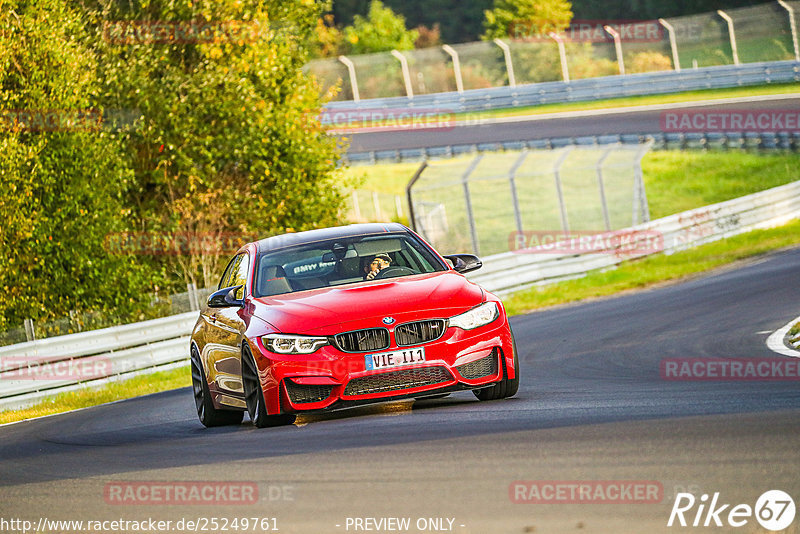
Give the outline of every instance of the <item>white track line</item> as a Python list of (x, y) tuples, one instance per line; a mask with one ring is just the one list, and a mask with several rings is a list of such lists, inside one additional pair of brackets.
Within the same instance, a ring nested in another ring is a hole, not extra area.
[(771, 334), (766, 341), (767, 347), (774, 352), (791, 357), (800, 358), (800, 351), (789, 349), (783, 342), (783, 340), (790, 328), (800, 320), (800, 317), (797, 317), (778, 330)]

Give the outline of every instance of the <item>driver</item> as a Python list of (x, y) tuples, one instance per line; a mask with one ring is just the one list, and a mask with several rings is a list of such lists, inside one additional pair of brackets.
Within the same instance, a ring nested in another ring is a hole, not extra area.
[(366, 274), (364, 278), (366, 280), (373, 280), (378, 274), (382, 270), (390, 266), (392, 261), (388, 254), (381, 253), (374, 256), (371, 263), (367, 264), (364, 269)]

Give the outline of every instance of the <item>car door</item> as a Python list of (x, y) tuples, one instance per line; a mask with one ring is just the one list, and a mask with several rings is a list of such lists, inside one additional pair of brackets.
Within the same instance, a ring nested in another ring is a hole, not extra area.
[[(207, 318), (208, 331), (207, 342), (203, 349), (208, 378), (218, 402), (225, 405), (245, 408), (241, 378), (241, 343), (245, 325), (240, 315), (240, 309), (237, 305), (223, 308), (208, 308), (203, 312)], [(220, 283), (219, 289), (240, 285), (243, 287), (237, 292), (237, 299), (243, 299), (250, 262), (249, 254), (245, 252), (235, 256), (228, 266)]]

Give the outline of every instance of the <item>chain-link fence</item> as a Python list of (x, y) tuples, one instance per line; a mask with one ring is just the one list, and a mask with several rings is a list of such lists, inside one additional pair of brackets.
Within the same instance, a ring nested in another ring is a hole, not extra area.
[(393, 221), (407, 223), (407, 210), (404, 197), (397, 195), (366, 190), (353, 190), (346, 196), (346, 207), (347, 219), (352, 223), (371, 222), (380, 222)]
[(557, 234), (573, 232), (602, 232), (622, 229), (650, 219), (641, 171), (641, 160), (650, 147), (650, 143), (641, 145), (613, 145), (588, 147), (568, 146), (561, 149), (487, 153), (450, 160), (423, 163), (409, 189), (409, 198), (415, 229), (442, 252), (471, 252), (482, 255), (503, 253), (513, 249), (515, 237), (535, 232)]
[[(415, 50), (315, 60), (306, 66), (306, 71), (316, 76), (325, 90), (339, 83), (341, 89), (334, 99), (343, 101), (385, 97), (408, 96), (551, 81), (572, 80), (611, 75), (741, 63), (799, 59), (795, 16), (800, 16), (800, 0), (782, 1), (710, 13), (648, 21), (574, 21), (568, 30), (557, 36), (563, 43), (563, 54), (554, 36), (526, 35), (524, 31), (512, 32), (510, 39), (469, 43)], [(619, 34), (620, 56), (612, 36), (614, 32)]]

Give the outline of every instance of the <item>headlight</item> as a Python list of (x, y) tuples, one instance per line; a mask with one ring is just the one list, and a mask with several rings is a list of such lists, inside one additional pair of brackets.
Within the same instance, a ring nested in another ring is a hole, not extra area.
[(312, 337), (295, 335), (279, 334), (268, 334), (261, 338), (265, 346), (271, 351), (280, 354), (311, 354), (323, 346), (328, 344), (328, 340), (324, 337)]
[(456, 316), (449, 319), (449, 326), (457, 327), (466, 330), (470, 330), (490, 323), (499, 317), (499, 310), (496, 302), (487, 302), (462, 314)]

